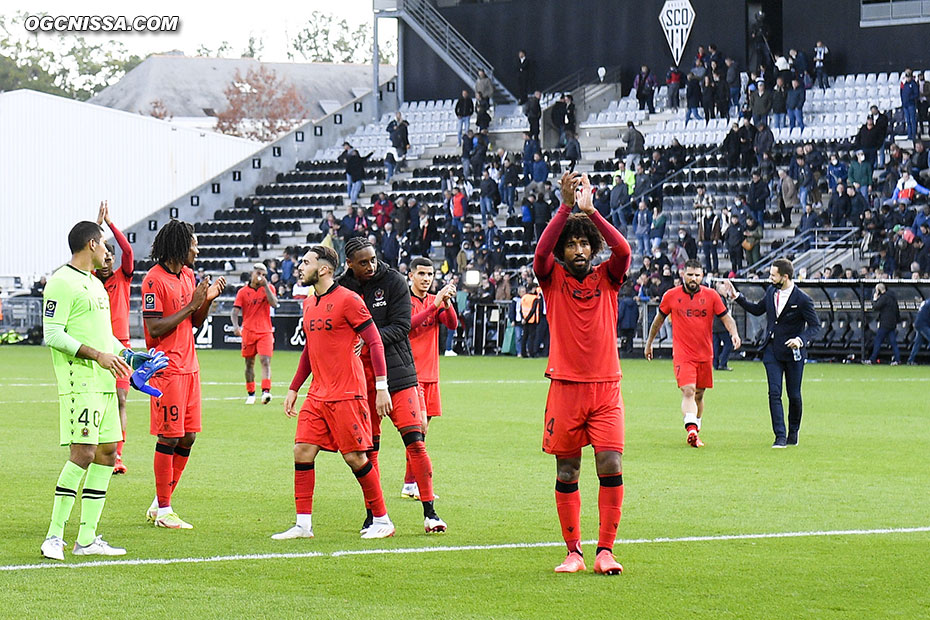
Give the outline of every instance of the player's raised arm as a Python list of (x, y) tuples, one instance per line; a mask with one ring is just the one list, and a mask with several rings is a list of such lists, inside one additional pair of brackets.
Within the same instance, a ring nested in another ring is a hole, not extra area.
[(562, 199), (562, 203), (539, 238), (534, 255), (533, 270), (537, 277), (543, 279), (548, 278), (551, 273), (555, 263), (553, 252), (559, 237), (575, 204), (576, 191), (579, 187), (581, 182), (581, 174), (577, 172), (566, 173), (561, 178), (560, 183)]
[(269, 304), (273, 308), (278, 308), (279, 304), (275, 290), (268, 281), (265, 275), (261, 273), (258, 283), (263, 289), (263, 291)]
[(115, 226), (110, 218), (109, 210), (107, 201), (102, 201), (98, 218), (98, 224), (105, 222), (113, 234), (114, 238), (121, 250), (121, 258), (120, 269), (126, 277), (131, 278), (134, 271), (134, 255), (132, 247), (129, 243), (124, 234)]
[(620, 232), (593, 207), (593, 193), (588, 176), (584, 174), (581, 181), (581, 191), (578, 197), (578, 208), (587, 215), (595, 225), (611, 251), (611, 256), (608, 262), (608, 271), (613, 279), (617, 282), (621, 282), (631, 264), (631, 249), (627, 241)]

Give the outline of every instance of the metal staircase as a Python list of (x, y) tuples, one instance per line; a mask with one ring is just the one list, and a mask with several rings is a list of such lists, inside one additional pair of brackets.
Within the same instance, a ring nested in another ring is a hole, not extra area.
[(494, 74), (494, 68), (438, 11), (428, 0), (396, 0), (396, 10), (375, 9), (378, 17), (395, 17), (400, 19), (422, 38), (437, 55), (470, 87), (477, 78), (479, 69), (483, 70), (491, 80), (495, 88), (494, 99), (497, 103), (516, 104), (518, 100)]

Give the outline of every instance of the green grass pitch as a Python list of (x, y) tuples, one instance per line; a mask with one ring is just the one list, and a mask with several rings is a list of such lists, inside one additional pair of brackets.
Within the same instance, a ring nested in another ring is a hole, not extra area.
[[(708, 393), (702, 450), (686, 446), (670, 360), (623, 360), (623, 393), (626, 407), (625, 500), (616, 553), (626, 570), (621, 577), (553, 574), (564, 553), (562, 546), (506, 547), (521, 543), (560, 543), (554, 499), (554, 460), (541, 452), (542, 412), (547, 392), (543, 359), (442, 358), (444, 417), (433, 422), (427, 442), (434, 465), (438, 512), (450, 525), (446, 535), (425, 536), (419, 503), (399, 498), (404, 463), (401, 439), (391, 430), (382, 438), (382, 479), (396, 538), (363, 542), (357, 532), (363, 517), (361, 490), (338, 455), (325, 454), (318, 458), (313, 540), (273, 541), (268, 537), (294, 521), (292, 447), (295, 422), (283, 416), (281, 397), (297, 363), (295, 353), (279, 353), (273, 360), (276, 399), (270, 406), (243, 405), (242, 362), (236, 352), (201, 352), (204, 428), (172, 503), (182, 517), (196, 525), (191, 531), (159, 530), (145, 523), (144, 512), (154, 493), (147, 402), (131, 394), (125, 461), (130, 473), (112, 480), (99, 532), (128, 551), (127, 560), (176, 559), (253, 554), (306, 554), (301, 557), (241, 558), (207, 562), (0, 570), (1, 618), (160, 618), (316, 617), (325, 618), (846, 618), (927, 617), (930, 606), (930, 531), (832, 535), (828, 532), (930, 527), (927, 435), (930, 418), (927, 368), (808, 365), (804, 378), (805, 415), (799, 448), (773, 451), (762, 364), (736, 362), (732, 373), (716, 373), (717, 386)], [(56, 397), (49, 353), (44, 348), (0, 348), (0, 499), (0, 566), (50, 565), (37, 552), (47, 527), (55, 481), (67, 454), (57, 443)], [(589, 448), (582, 469), (582, 537), (597, 538), (596, 478)], [(66, 529), (66, 540), (73, 542), (79, 520), (79, 502)], [(747, 538), (743, 535), (816, 532), (805, 537)], [(440, 549), (430, 553), (387, 553), (420, 548)], [(67, 566), (87, 562), (66, 553)], [(593, 565), (593, 545), (585, 546), (589, 568)]]

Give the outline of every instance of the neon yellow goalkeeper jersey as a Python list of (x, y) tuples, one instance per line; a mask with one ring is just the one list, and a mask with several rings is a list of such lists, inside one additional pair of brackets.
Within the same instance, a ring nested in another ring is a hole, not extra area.
[(92, 392), (115, 392), (115, 379), (111, 373), (92, 360), (76, 358), (81, 344), (106, 353), (119, 353), (123, 348), (112, 332), (108, 295), (103, 285), (95, 275), (67, 264), (57, 270), (47, 282), (44, 293), (43, 320), (45, 342), (51, 349), (52, 359), (60, 394)]

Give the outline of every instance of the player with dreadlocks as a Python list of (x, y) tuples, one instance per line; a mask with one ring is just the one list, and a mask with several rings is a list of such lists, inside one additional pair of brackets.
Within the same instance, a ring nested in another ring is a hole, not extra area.
[[(339, 283), (362, 297), (371, 314), (383, 342), (387, 367), (387, 385), (393, 404), (390, 418), (402, 437), (412, 472), (417, 482), (424, 515), (424, 528), (427, 533), (445, 532), (447, 525), (435, 512), (432, 478), (432, 465), (424, 443), (425, 421), (421, 414), (417, 375), (409, 337), (411, 325), (411, 302), (409, 290), (403, 276), (383, 262), (378, 260), (372, 243), (365, 237), (353, 237), (347, 241), (345, 249), (347, 268)], [(373, 450), (368, 453), (369, 460), (377, 471), (377, 457), (380, 441), (381, 421), (377, 411), (375, 399), (377, 391), (384, 388), (375, 381), (374, 370), (367, 347), (362, 352), (367, 385), (372, 433)], [(371, 526), (372, 511), (370, 506), (362, 531)]]
[(157, 436), (154, 458), (156, 496), (147, 512), (147, 519), (159, 527), (189, 529), (193, 527), (181, 519), (171, 507), (172, 494), (187, 463), (196, 435), (201, 429), (201, 404), (199, 366), (194, 346), (193, 329), (201, 326), (208, 314), (212, 302), (225, 289), (226, 281), (221, 275), (213, 284), (206, 275), (197, 286), (192, 268), (199, 252), (192, 224), (172, 219), (158, 232), (152, 246), (151, 255), (157, 264), (145, 275), (142, 286), (144, 330), (147, 347), (156, 347), (168, 356), (171, 364), (165, 372), (151, 380), (151, 385), (162, 392), (162, 397), (151, 399), (150, 418), (150, 434)]

